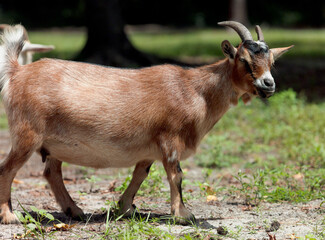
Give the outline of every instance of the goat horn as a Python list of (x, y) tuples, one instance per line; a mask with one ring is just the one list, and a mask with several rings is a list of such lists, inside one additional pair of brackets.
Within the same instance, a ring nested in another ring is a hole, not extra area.
[(264, 41), (264, 36), (262, 31), (259, 25), (256, 25), (255, 30), (257, 34), (259, 42), (260, 41)]
[(242, 40), (242, 41), (249, 40), (253, 40), (252, 36), (248, 29), (245, 26), (238, 22), (232, 21), (222, 21), (224, 22), (219, 22), (218, 25), (231, 27), (232, 28), (236, 31)]

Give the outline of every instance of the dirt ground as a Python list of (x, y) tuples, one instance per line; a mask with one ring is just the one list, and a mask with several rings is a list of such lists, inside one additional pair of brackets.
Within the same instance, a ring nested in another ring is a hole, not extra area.
[[(275, 204), (263, 203), (258, 207), (250, 208), (242, 204), (242, 199), (222, 200), (222, 196), (215, 201), (209, 202), (202, 196), (201, 198), (187, 199), (186, 205), (195, 215), (198, 221), (198, 231), (209, 232), (218, 236), (222, 239), (273, 239), (267, 234), (275, 235), (277, 240), (286, 239), (294, 239), (316, 231), (324, 217), (325, 209), (320, 206), (321, 201), (314, 201), (304, 204), (297, 204), (279, 203)], [(103, 207), (108, 207), (104, 204), (106, 200), (113, 201), (119, 199), (119, 193), (113, 191), (112, 185), (117, 185), (124, 181), (126, 170), (111, 169), (95, 170), (99, 174), (107, 174), (107, 176), (116, 176), (117, 183), (114, 178), (109, 180), (102, 180), (96, 183), (96, 187), (91, 190), (91, 184), (85, 180), (82, 169), (70, 165), (64, 168), (64, 177), (66, 186), (72, 197), (90, 218), (89, 222), (77, 222), (70, 219), (62, 213), (51, 192), (48, 188), (42, 174), (44, 166), (39, 155), (35, 154), (19, 172), (13, 185), (12, 199), (13, 209), (20, 209), (18, 201), (27, 209), (31, 206), (46, 210), (62, 222), (69, 224), (76, 224), (70, 231), (58, 231), (53, 234), (54, 239), (80, 239), (99, 238), (93, 235), (104, 231), (106, 216), (99, 211)], [(155, 198), (151, 196), (135, 198), (135, 203), (139, 208), (141, 213), (151, 213), (157, 216), (167, 216), (170, 212), (170, 207), (166, 198)], [(0, 239), (12, 239), (15, 234), (24, 234), (24, 227), (20, 224), (0, 225)], [(185, 233), (196, 232), (195, 228), (190, 226), (170, 225), (160, 221), (156, 226), (163, 230), (171, 232), (176, 236), (180, 236)], [(9, 131), (0, 131), (0, 156), (2, 160), (10, 148)], [(201, 170), (195, 167), (188, 169), (186, 177), (189, 181), (202, 179)], [(224, 236), (217, 234), (220, 226), (228, 228), (228, 235)], [(193, 195), (199, 189), (188, 185), (184, 190), (193, 189)], [(90, 193), (82, 196), (80, 192)], [(168, 191), (167, 187), (161, 191)]]

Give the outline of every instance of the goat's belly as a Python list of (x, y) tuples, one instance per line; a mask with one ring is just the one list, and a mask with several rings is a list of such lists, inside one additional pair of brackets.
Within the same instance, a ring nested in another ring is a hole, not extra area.
[(112, 167), (117, 168), (130, 167), (143, 160), (160, 160), (159, 152), (153, 150), (148, 148), (145, 150), (141, 149), (135, 150), (122, 149), (117, 147), (113, 147), (108, 145), (102, 146), (97, 145), (99, 144), (92, 144), (76, 143), (72, 145), (70, 144), (65, 144), (57, 142), (46, 142), (42, 145), (49, 153), (50, 157), (52, 157), (64, 162), (67, 162), (72, 164), (90, 167), (99, 168), (107, 168)]

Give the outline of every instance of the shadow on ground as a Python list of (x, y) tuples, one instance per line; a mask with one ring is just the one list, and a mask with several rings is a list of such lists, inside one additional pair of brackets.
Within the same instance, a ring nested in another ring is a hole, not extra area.
[[(145, 221), (154, 222), (160, 224), (176, 225), (185, 226), (195, 226), (201, 229), (208, 229), (206, 230), (216, 229), (216, 227), (210, 224), (208, 221), (222, 220), (224, 219), (220, 217), (200, 218), (196, 219), (196, 222), (194, 223), (190, 221), (185, 224), (180, 224), (176, 222), (173, 216), (167, 214), (147, 213), (142, 213), (138, 212), (131, 217), (121, 217), (120, 215), (116, 214), (116, 210), (112, 210), (109, 215), (109, 221), (124, 221), (130, 219), (137, 221)], [(105, 223), (108, 219), (107, 212), (91, 214), (87, 213), (84, 219), (80, 220), (66, 216), (63, 212), (54, 212), (49, 212), (55, 219), (55, 223), (63, 223), (67, 224), (84, 223), (88, 224), (97, 223)], [(52, 225), (54, 224), (45, 219), (41, 222), (43, 226)], [(33, 212), (28, 212), (34, 219), (38, 219), (37, 213)]]

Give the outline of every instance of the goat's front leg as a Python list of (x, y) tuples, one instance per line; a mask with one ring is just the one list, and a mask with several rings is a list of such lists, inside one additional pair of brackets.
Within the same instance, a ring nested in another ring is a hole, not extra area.
[(132, 179), (128, 187), (125, 191), (121, 197), (119, 201), (120, 213), (124, 215), (125, 216), (131, 216), (135, 209), (135, 207), (133, 204), (133, 200), (136, 194), (142, 183), (148, 175), (149, 173), (150, 168), (153, 162), (154, 161), (147, 160), (143, 161), (142, 161), (137, 164), (134, 170)]
[(83, 211), (77, 206), (70, 196), (65, 187), (64, 184), (62, 177), (62, 172), (61, 168), (62, 162), (56, 159), (49, 157), (46, 160), (46, 166), (43, 174), (46, 179), (48, 182), (54, 194), (57, 201), (65, 214), (74, 218), (79, 219), (77, 218), (83, 219), (84, 215)]
[(196, 223), (195, 216), (188, 210), (186, 208), (183, 202), (182, 195), (182, 186), (181, 188), (182, 180), (182, 175), (183, 175), (178, 158), (179, 155), (175, 150), (170, 157), (163, 159), (163, 164), (166, 172), (170, 187), (171, 199), (171, 214), (175, 216), (178, 223), (185, 224)]

